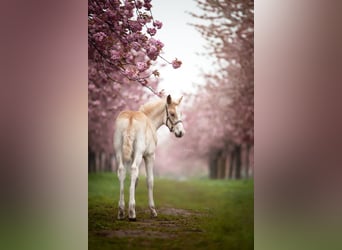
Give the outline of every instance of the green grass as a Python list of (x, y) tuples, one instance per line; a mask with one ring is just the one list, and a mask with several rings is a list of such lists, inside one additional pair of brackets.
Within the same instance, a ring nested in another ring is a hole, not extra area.
[[(89, 249), (193, 249), (253, 249), (253, 216), (254, 212), (253, 205), (254, 201), (253, 194), (253, 181), (247, 180), (236, 181), (199, 179), (184, 181), (180, 181), (164, 179), (155, 179), (154, 191), (156, 207), (159, 218), (151, 219), (147, 204), (147, 190), (144, 178), (140, 177), (139, 183), (136, 192), (136, 206), (137, 222), (131, 222), (127, 220), (120, 221), (116, 219), (119, 193), (119, 184), (115, 173), (89, 174), (89, 209), (88, 213), (89, 221)], [(128, 193), (129, 177), (125, 184), (125, 194), (126, 208), (128, 204)]]

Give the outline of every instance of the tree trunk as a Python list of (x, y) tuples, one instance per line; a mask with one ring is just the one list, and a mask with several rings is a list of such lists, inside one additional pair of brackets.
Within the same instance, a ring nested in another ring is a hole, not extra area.
[(250, 152), (250, 163), (251, 175), (253, 178), (254, 174), (254, 145), (251, 145)]
[(235, 179), (241, 179), (241, 145), (237, 145), (235, 146), (235, 150), (236, 156), (235, 154), (236, 159), (235, 170)]
[(246, 150), (246, 155), (245, 170), (245, 178), (249, 178), (249, 174), (250, 162), (250, 146), (252, 145), (248, 144), (247, 143)]
[(106, 156), (104, 152), (103, 151), (100, 155), (100, 172), (104, 172), (105, 168), (105, 164)]
[(214, 155), (213, 168), (214, 166), (213, 171), (213, 175), (214, 179), (217, 179), (218, 177), (218, 154), (216, 151)]
[(224, 179), (226, 175), (226, 159), (227, 157), (224, 151), (222, 152), (221, 163), (221, 173), (222, 171), (221, 179)]
[(217, 154), (217, 163), (216, 161), (217, 167), (216, 166), (217, 170), (217, 178), (220, 179), (221, 179), (222, 175), (222, 168), (221, 164), (222, 160), (222, 151), (219, 151)]
[(229, 174), (229, 179), (232, 179), (233, 177), (233, 172), (235, 164), (235, 150), (232, 150), (230, 155), (230, 159)]
[(106, 163), (107, 165), (106, 166), (106, 170), (107, 172), (111, 172), (112, 170), (111, 171), (112, 167), (112, 155), (108, 153), (107, 155), (107, 159)]
[(116, 172), (116, 162), (115, 157), (112, 153), (111, 155), (110, 160), (110, 171), (112, 172)]
[(229, 171), (230, 159), (231, 157), (229, 152), (226, 152), (225, 165), (225, 177), (223, 178), (228, 179), (229, 177)]
[(209, 158), (209, 177), (212, 179), (224, 178), (224, 170), (223, 155), (223, 151), (213, 150), (210, 155)]
[(94, 152), (89, 148), (91, 147), (88, 147), (88, 172), (95, 172), (95, 156)]
[(100, 154), (101, 153), (97, 152), (95, 154), (95, 172), (99, 172), (100, 170), (100, 166), (101, 168), (100, 163)]
[(215, 155), (213, 151), (211, 154), (210, 152), (209, 161), (209, 178), (211, 179), (215, 179)]
[(217, 156), (216, 164), (217, 174), (217, 179), (220, 179), (221, 177), (222, 172), (221, 169), (221, 163), (220, 165), (221, 161), (221, 155), (220, 152)]

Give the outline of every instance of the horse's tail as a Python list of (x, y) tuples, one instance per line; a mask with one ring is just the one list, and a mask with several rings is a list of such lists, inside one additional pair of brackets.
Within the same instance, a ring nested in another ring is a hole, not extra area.
[(128, 126), (126, 130), (124, 131), (123, 136), (123, 159), (126, 161), (130, 161), (132, 157), (133, 146), (134, 136), (134, 130), (132, 124), (132, 117), (130, 117)]

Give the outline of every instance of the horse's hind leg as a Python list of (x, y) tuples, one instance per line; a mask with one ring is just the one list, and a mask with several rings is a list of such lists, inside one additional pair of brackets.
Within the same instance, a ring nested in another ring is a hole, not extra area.
[(153, 173), (154, 155), (155, 154), (152, 154), (144, 157), (147, 177), (148, 196), (148, 198), (149, 208), (151, 213), (151, 217), (157, 217), (157, 213), (155, 207), (153, 195), (154, 176)]
[(125, 210), (124, 191), (124, 182), (126, 174), (126, 169), (122, 162), (121, 155), (119, 152), (117, 155), (118, 168), (117, 173), (119, 179), (120, 185), (120, 197), (118, 205), (118, 219), (124, 219), (125, 215), (124, 209)]
[(131, 176), (130, 191), (129, 204), (129, 208), (128, 212), (129, 220), (135, 221), (136, 220), (135, 203), (135, 189), (137, 184), (139, 172), (139, 168), (142, 158), (142, 154), (138, 153), (136, 153), (131, 167)]

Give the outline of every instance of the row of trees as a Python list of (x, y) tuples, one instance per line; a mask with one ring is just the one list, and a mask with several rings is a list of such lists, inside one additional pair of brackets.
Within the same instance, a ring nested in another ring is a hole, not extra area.
[[(155, 38), (157, 31), (162, 28), (162, 22), (154, 19), (151, 11), (152, 7), (151, 0), (127, 0), (123, 1), (117, 0), (97, 0), (88, 2), (88, 139), (89, 171), (109, 169), (113, 158), (113, 143), (114, 121), (119, 112), (125, 109), (136, 109), (153, 95), (163, 95), (155, 90), (158, 84), (159, 71), (155, 69), (156, 63), (165, 44)], [(181, 67), (181, 61), (176, 59), (171, 62), (164, 60), (162, 61), (171, 64), (173, 68)]]
[[(187, 133), (183, 140), (181, 152), (173, 152), (178, 159), (201, 158), (206, 162), (210, 178), (240, 178), (244, 176), (249, 177), (252, 173), (250, 166), (253, 162), (254, 126), (254, 43), (254, 2), (250, 0), (195, 0), (203, 14), (191, 14), (195, 19), (197, 23), (192, 25), (198, 30), (207, 41), (207, 57), (214, 58), (217, 69), (213, 72), (204, 72), (204, 77), (206, 84), (199, 88), (195, 96), (189, 96), (184, 99), (190, 99), (191, 103), (185, 110), (185, 124)], [(170, 145), (166, 150), (179, 151), (180, 146)], [(173, 144), (179, 143), (174, 140)]]
[[(188, 142), (197, 142), (194, 151), (190, 153), (195, 155), (199, 154), (208, 158), (209, 174), (210, 178), (241, 178), (242, 175), (249, 176), (250, 172), (249, 166), (252, 159), (251, 149), (254, 143), (254, 0), (196, 0), (198, 5), (204, 12), (200, 15), (192, 14), (196, 19), (200, 20), (201, 24), (194, 24), (196, 28), (208, 42), (208, 56), (215, 57), (219, 70), (213, 73), (208, 72), (205, 76), (206, 84), (201, 90), (201, 94), (196, 96), (193, 110), (189, 110), (189, 127), (197, 127), (201, 130), (188, 134), (191, 138)], [(242, 163), (244, 163), (244, 173), (242, 173)]]

